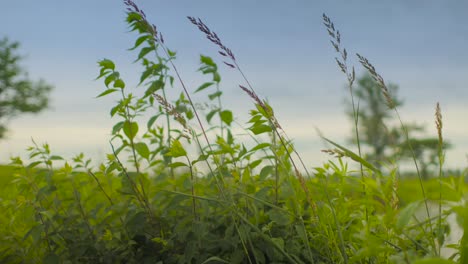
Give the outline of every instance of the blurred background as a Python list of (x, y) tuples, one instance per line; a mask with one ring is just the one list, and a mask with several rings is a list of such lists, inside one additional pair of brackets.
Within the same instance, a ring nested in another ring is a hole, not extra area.
[[(235, 113), (237, 122), (243, 125), (248, 121), (248, 110), (253, 107), (251, 99), (237, 87), (244, 82), (238, 72), (224, 66), (216, 48), (186, 19), (187, 15), (201, 18), (223, 41), (234, 53), (240, 65), (260, 96), (269, 99), (280, 122), (310, 167), (319, 166), (331, 157), (319, 151), (326, 147), (317, 134), (316, 129), (332, 140), (351, 146), (352, 122), (347, 114), (346, 98), (350, 95), (346, 83), (346, 76), (342, 74), (335, 61), (336, 54), (322, 20), (323, 12), (330, 17), (341, 34), (342, 44), (349, 53), (348, 65), (355, 65), (357, 77), (363, 76), (364, 71), (354, 54), (358, 53), (367, 57), (386, 81), (399, 87), (397, 97), (403, 101), (399, 111), (404, 122), (417, 124), (426, 128), (414, 134), (420, 138), (438, 137), (434, 122), (435, 104), (439, 101), (442, 109), (444, 137), (451, 145), (446, 154), (447, 168), (463, 168), (467, 166), (468, 141), (467, 103), (468, 95), (468, 26), (468, 1), (391, 1), (384, 3), (373, 1), (231, 1), (153, 1), (141, 0), (136, 2), (146, 13), (148, 18), (163, 33), (166, 45), (177, 52), (177, 64), (184, 80), (192, 91), (207, 79), (197, 71), (200, 53), (213, 57), (220, 67), (225, 106)], [(129, 89), (135, 88), (142, 69), (134, 60), (138, 54), (126, 50), (133, 46), (136, 36), (129, 31), (125, 22), (125, 8), (123, 2), (114, 0), (46, 1), (3, 1), (0, 11), (0, 38), (19, 43), (18, 53), (24, 57), (19, 64), (28, 72), (27, 78), (35, 82), (41, 79), (51, 86), (49, 108), (36, 114), (22, 114), (12, 118), (2, 115), (0, 121), (7, 129), (0, 142), (0, 163), (8, 163), (10, 156), (27, 156), (26, 148), (32, 144), (31, 139), (39, 143), (49, 143), (53, 152), (68, 158), (83, 152), (97, 162), (104, 161), (106, 153), (110, 152), (109, 142), (112, 125), (118, 121), (110, 118), (109, 112), (117, 97), (94, 98), (106, 88), (101, 80), (93, 80), (99, 75), (97, 61), (107, 57), (114, 61)], [(176, 96), (181, 91), (176, 83), (172, 95)], [(194, 97), (200, 104), (206, 99), (202, 96)], [(389, 119), (390, 124), (398, 124)]]

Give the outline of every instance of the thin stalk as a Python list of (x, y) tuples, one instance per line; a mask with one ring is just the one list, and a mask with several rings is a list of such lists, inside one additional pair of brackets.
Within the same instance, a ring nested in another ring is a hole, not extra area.
[[(221, 136), (224, 140), (224, 125), (223, 121), (221, 117), (221, 115), (219, 115), (220, 127), (221, 132)], [(219, 96), (217, 97), (218, 105), (218, 106), (220, 113), (222, 112), (222, 108), (221, 97)], [(219, 83), (217, 83), (216, 86), (217, 92), (220, 92), (219, 85)]]
[[(170, 120), (169, 115), (167, 112), (166, 115), (167, 131), (167, 141), (168, 147), (170, 150), (172, 142), (171, 131), (171, 124)], [(175, 178), (174, 168), (172, 167), (170, 167), (171, 178), (174, 180)], [(162, 90), (163, 97), (167, 102), (167, 98), (166, 93), (164, 88)], [(176, 188), (176, 186), (173, 187)]]
[(442, 240), (441, 238), (442, 232), (441, 234), (442, 218), (442, 187), (443, 167), (444, 159), (443, 148), (442, 123), (442, 116), (440, 107), (439, 103), (437, 103), (435, 117), (436, 115), (436, 121), (435, 121), (438, 134), (438, 149), (439, 171), (439, 206), (438, 229), (437, 236), (439, 244), (438, 253), (439, 257), (441, 253), (441, 244)]
[(278, 158), (276, 152), (276, 134), (273, 133), (273, 142), (272, 142), (273, 147), (273, 151), (275, 154), (275, 175), (275, 204), (278, 205), (278, 196), (279, 182), (278, 165)]
[(198, 218), (196, 208), (195, 192), (194, 185), (194, 180), (193, 167), (191, 162), (187, 154), (186, 156), (185, 156), (188, 163), (190, 173), (191, 185), (192, 203), (192, 207), (194, 218), (195, 219), (197, 220)]
[[(404, 125), (401, 118), (397, 108), (395, 106), (394, 110), (400, 123), (400, 124), (405, 136), (405, 139), (412, 155), (413, 160), (418, 177), (418, 179), (422, 193), (424, 200), (425, 208), (428, 219), (431, 219), (429, 208), (427, 201), (427, 197), (423, 183), (422, 175), (421, 175), (419, 167), (414, 150), (411, 143), (409, 139), (409, 135), (407, 127)], [(437, 256), (437, 251), (434, 239), (429, 239), (431, 240), (434, 252)], [(434, 234), (432, 224), (433, 223), (429, 222), (429, 226), (431, 234), (431, 235)]]
[[(357, 145), (358, 149), (358, 153), (359, 157), (362, 157), (361, 146), (359, 132), (358, 126), (359, 120), (359, 105), (358, 103), (358, 108), (356, 110), (355, 104), (353, 90), (351, 81), (349, 81), (349, 88), (352, 104), (353, 112), (354, 126)], [(367, 197), (366, 186), (364, 174), (363, 167), (362, 163), (359, 163), (360, 167), (360, 170), (362, 185), (364, 197)], [(369, 228), (368, 222), (369, 224), (368, 204), (366, 203), (365, 209), (366, 221), (368, 228)]]
[[(172, 142), (171, 131), (171, 125), (170, 118), (168, 113), (166, 113), (165, 116), (166, 116), (167, 130), (167, 143), (169, 150), (171, 147)], [(165, 85), (164, 86), (162, 89), (162, 95), (165, 101), (169, 101), (167, 99)], [(174, 168), (172, 167), (170, 167), (171, 178), (174, 180), (175, 178)], [(167, 70), (168, 69), (164, 68), (165, 72), (164, 76), (165, 80), (164, 83), (166, 83), (167, 75)], [(156, 48), (154, 49), (156, 57), (157, 58), (159, 58), (160, 57)], [(154, 47), (156, 47), (156, 43), (154, 41), (153, 43)], [(174, 186), (174, 189), (176, 189), (176, 186)]]
[(152, 211), (148, 201), (147, 201), (146, 197), (141, 194), (138, 188), (138, 187), (135, 182), (131, 178), (126, 169), (123, 165), (115, 151), (113, 144), (110, 142), (113, 154), (117, 161), (125, 176), (126, 176), (130, 183), (134, 192), (135, 192), (135, 195), (141, 206), (147, 210), (148, 215), (152, 218), (154, 217), (152, 213)]
[[(146, 197), (147, 197), (143, 182), (141, 178), (142, 176), (140, 172), (140, 169), (138, 159), (136, 154), (136, 150), (133, 138), (129, 137), (132, 153), (134, 161), (135, 167), (138, 176), (140, 187), (141, 185), (142, 195), (144, 200), (148, 206), (148, 210), (152, 211), (149, 209), (149, 204)], [(130, 110), (128, 106), (128, 105), (124, 108), (126, 108), (126, 121), (131, 122), (132, 118), (130, 114)], [(121, 88), (121, 93), (124, 100), (126, 97), (124, 92)], [(133, 134), (132, 130), (132, 126), (130, 125), (129, 127), (131, 136)], [(117, 155), (113, 154), (117, 157)]]
[(79, 210), (82, 217), (88, 230), (90, 236), (94, 241), (94, 235), (93, 231), (89, 222), (89, 220), (82, 206), (77, 189), (74, 186), (74, 194), (76, 202), (78, 205)]
[[(348, 86), (352, 103), (354, 126), (359, 157), (362, 157), (361, 147), (359, 133), (358, 125), (359, 121), (359, 101), (356, 110), (356, 105), (354, 99), (353, 88), (353, 84), (355, 80), (355, 72), (354, 67), (351, 67), (351, 72), (348, 66), (347, 61), (348, 55), (346, 50), (341, 44), (341, 36), (339, 31), (335, 29), (334, 25), (330, 18), (324, 13), (323, 16), (324, 24), (327, 29), (329, 35), (331, 39), (331, 43), (335, 50), (340, 56), (341, 60), (337, 57), (334, 58), (342, 72), (347, 76)], [(367, 196), (366, 191), (365, 178), (363, 170), (363, 166), (360, 162), (360, 171), (363, 190), (364, 196)], [(368, 205), (366, 202), (365, 208), (366, 222), (369, 223)]]
[(44, 227), (44, 231), (46, 240), (47, 247), (49, 252), (51, 253), (53, 252), (51, 246), (48, 229), (48, 225), (46, 225), (42, 215), (40, 211), (37, 209), (41, 209), (36, 207), (35, 208), (39, 217), (41, 223)]
[[(104, 189), (101, 183), (95, 174), (90, 170), (86, 168), (87, 170), (88, 175), (91, 175), (94, 180), (97, 184), (102, 193), (103, 193), (109, 202), (109, 203), (112, 207), (114, 204), (113, 200), (111, 198)], [(122, 224), (124, 223), (124, 221), (121, 215), (119, 215), (119, 218)], [(126, 227), (125, 228), (125, 232), (127, 235), (128, 237), (128, 231)]]
[(246, 246), (245, 242), (241, 234), (242, 234), (239, 229), (239, 227), (236, 221), (234, 219), (234, 224), (237, 232), (238, 232), (241, 243), (246, 256), (247, 256), (247, 258), (250, 264), (253, 264), (251, 258), (250, 260), (250, 255), (248, 254), (248, 250)]
[(92, 171), (88, 169), (87, 171), (88, 175), (91, 175), (97, 184), (102, 193), (103, 193), (108, 200), (110, 204), (110, 205), (114, 205), (114, 204), (111, 198), (104, 189), (102, 185), (97, 177)]
[[(336, 211), (330, 197), (328, 190), (328, 182), (329, 181), (325, 180), (326, 184), (324, 190), (328, 203), (330, 206), (332, 214), (336, 227), (338, 235), (339, 242), (339, 249), (344, 262), (346, 264), (348, 263), (348, 257), (346, 253), (344, 239), (341, 230), (341, 226), (336, 215)], [(326, 177), (326, 175), (323, 176)]]
[(283, 248), (281, 248), (278, 244), (271, 240), (271, 238), (266, 235), (256, 226), (251, 223), (251, 222), (238, 212), (235, 212), (238, 216), (244, 222), (254, 230), (258, 233), (259, 237), (260, 236), (266, 241), (270, 243), (276, 249), (285, 257), (286, 257), (289, 263), (298, 263), (297, 261), (293, 259), (290, 255), (285, 252)]

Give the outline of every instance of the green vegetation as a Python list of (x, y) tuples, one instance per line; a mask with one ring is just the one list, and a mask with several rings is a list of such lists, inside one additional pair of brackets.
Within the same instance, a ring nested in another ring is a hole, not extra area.
[[(209, 56), (200, 56), (200, 71), (209, 81), (199, 85), (195, 92), (205, 94), (213, 106), (207, 110), (198, 109), (192, 100), (189, 88), (180, 75), (176, 63), (176, 53), (166, 46), (162, 35), (141, 10), (130, 0), (126, 0), (128, 25), (137, 36), (133, 49), (142, 68), (139, 86), (135, 89), (128, 88), (114, 62), (108, 59), (99, 60), (99, 78), (106, 87), (97, 97), (114, 96), (119, 99), (109, 113), (117, 120), (112, 129), (111, 150), (106, 162), (95, 167), (82, 153), (69, 161), (53, 153), (47, 144), (39, 145), (33, 142), (27, 163), (18, 157), (12, 158), (11, 165), (0, 169), (0, 262), (5, 263), (417, 263), (464, 263), (468, 256), (468, 236), (463, 235), (460, 243), (449, 245), (444, 243), (450, 232), (446, 218), (454, 212), (465, 229), (468, 209), (463, 201), (465, 190), (464, 175), (445, 177), (443, 173), (443, 147), (441, 110), (437, 104), (436, 111), (438, 178), (425, 182), (419, 170), (415, 149), (385, 82), (366, 58), (358, 54), (360, 61), (377, 83), (386, 105), (399, 120), (403, 137), (416, 167), (416, 179), (400, 180), (397, 164), (385, 163), (387, 171), (382, 171), (375, 162), (366, 160), (361, 153), (359, 126), (359, 108), (354, 101), (354, 68), (347, 65), (347, 52), (341, 45), (340, 35), (329, 18), (324, 15), (324, 23), (339, 56), (337, 63), (348, 79), (354, 119), (357, 151), (350, 150), (330, 139), (323, 137), (333, 148), (322, 151), (337, 158), (313, 168), (305, 164), (276, 118), (272, 107), (257, 95), (231, 50), (199, 19), (188, 17), (190, 21), (217, 47), (225, 65), (239, 72), (243, 83), (240, 87), (254, 102), (245, 130), (250, 137), (248, 141), (233, 133), (235, 114), (223, 106), (222, 85), (217, 63)], [(176, 99), (169, 98), (166, 91), (176, 85), (183, 89)], [(455, 248), (449, 256), (444, 254), (446, 248)], [(357, 170), (348, 167), (347, 161), (357, 166)]]

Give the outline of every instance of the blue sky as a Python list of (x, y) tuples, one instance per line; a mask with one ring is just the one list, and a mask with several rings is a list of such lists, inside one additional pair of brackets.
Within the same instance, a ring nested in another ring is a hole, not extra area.
[[(177, 64), (183, 77), (193, 90), (204, 80), (196, 71), (200, 54), (212, 56), (221, 64), (217, 51), (187, 19), (188, 15), (202, 18), (234, 52), (240, 64), (260, 95), (269, 99), (286, 131), (298, 144), (298, 149), (314, 167), (329, 158), (320, 152), (323, 146), (315, 132), (315, 126), (329, 137), (342, 143), (351, 130), (350, 123), (344, 115), (345, 77), (335, 64), (334, 53), (322, 23), (322, 12), (331, 17), (342, 35), (342, 42), (350, 54), (360, 53), (368, 58), (386, 80), (400, 86), (399, 96), (406, 102), (401, 112), (404, 121), (426, 124), (429, 135), (435, 135), (433, 116), (436, 102), (441, 102), (445, 127), (444, 136), (455, 145), (447, 154), (447, 164), (452, 167), (466, 166), (468, 149), (468, 125), (466, 121), (468, 92), (468, 15), (468, 1), (272, 1), (207, 1), (158, 1), (141, 0), (136, 2), (163, 34), (167, 45), (178, 52)], [(127, 83), (136, 83), (140, 68), (132, 62), (137, 54), (126, 51), (133, 43), (136, 35), (129, 33), (125, 22), (125, 9), (122, 2), (117, 0), (43, 1), (16, 0), (3, 2), (0, 11), (0, 37), (6, 36), (21, 43), (21, 51), (25, 58), (23, 64), (32, 79), (42, 78), (55, 86), (52, 96), (51, 109), (36, 116), (24, 116), (11, 121), (8, 138), (0, 142), (0, 162), (6, 162), (11, 155), (25, 155), (24, 149), (31, 144), (31, 137), (38, 142), (48, 142), (56, 153), (68, 157), (83, 152), (99, 160), (109, 151), (108, 140), (111, 127), (118, 120), (111, 120), (108, 113), (115, 99), (94, 99), (104, 88), (102, 82), (94, 80), (98, 72), (97, 61), (103, 58), (113, 59)], [(221, 67), (226, 106), (238, 113), (238, 121), (244, 123), (252, 102), (236, 87), (242, 81), (239, 75), (226, 67)], [(364, 72), (353, 55), (350, 63), (355, 65), (358, 73)]]

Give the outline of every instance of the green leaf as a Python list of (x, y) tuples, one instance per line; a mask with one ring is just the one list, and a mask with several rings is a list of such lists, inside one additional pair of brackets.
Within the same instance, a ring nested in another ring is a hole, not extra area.
[(196, 91), (194, 92), (198, 92), (203, 90), (213, 85), (215, 83), (211, 82), (207, 82), (198, 87)]
[(246, 150), (245, 145), (242, 144), (242, 146), (238, 154), (238, 157), (239, 159), (247, 153), (247, 148)]
[(156, 81), (151, 82), (151, 84), (149, 88), (145, 91), (145, 96), (146, 96), (150, 95), (163, 88), (164, 86), (164, 82), (160, 80), (156, 80)]
[(150, 152), (148, 146), (144, 143), (143, 142), (139, 142), (134, 145), (137, 153), (144, 158), (148, 160), (149, 158)]
[(428, 258), (426, 259), (422, 259), (414, 261), (412, 264), (454, 264), (457, 263), (450, 260), (439, 258)]
[(218, 97), (222, 95), (222, 92), (220, 91), (218, 91), (214, 93), (209, 95), (208, 96), (210, 100), (213, 100)]
[(33, 227), (24, 235), (23, 240), (25, 240), (30, 236), (32, 237), (33, 241), (34, 245), (35, 244), (41, 239), (41, 235), (44, 229), (44, 226), (41, 224)]
[(284, 240), (282, 238), (278, 237), (279, 238), (273, 238), (271, 239), (272, 241), (273, 242), (280, 248), (283, 250), (284, 250)]
[(204, 161), (208, 159), (208, 156), (206, 155), (200, 155), (197, 160), (192, 161), (192, 165), (194, 165), (199, 162), (202, 161)]
[(176, 162), (169, 164), (169, 167), (173, 168), (182, 167), (188, 167), (188, 165), (182, 162)]
[(272, 165), (268, 165), (262, 168), (260, 173), (259, 176), (259, 180), (261, 180), (261, 181), (268, 177), (272, 172), (274, 168)]
[(149, 39), (150, 35), (144, 35), (140, 37), (135, 41), (134, 47), (133, 47), (128, 50), (134, 50), (139, 46), (146, 40)]
[(268, 125), (258, 124), (260, 125), (255, 125), (249, 128), (255, 135), (261, 134), (267, 132), (271, 132), (272, 130), (272, 128)]
[(213, 75), (213, 80), (214, 82), (219, 83), (221, 81), (221, 77), (218, 72), (214, 72)]
[(214, 256), (212, 257), (211, 257), (207, 259), (203, 262), (201, 263), (203, 264), (207, 264), (211, 262), (216, 263), (231, 263), (227, 261), (220, 258), (221, 257)]
[(129, 233), (133, 235), (144, 229), (146, 221), (146, 213), (142, 211), (138, 212), (129, 218), (126, 222), (126, 229), (127, 227)]
[(128, 12), (127, 15), (126, 21), (129, 23), (136, 21), (140, 21), (142, 18), (140, 14), (135, 12)]
[(142, 48), (140, 52), (136, 61), (140, 60), (141, 59), (146, 55), (153, 50), (153, 47), (145, 47), (143, 48)]
[(156, 115), (152, 116), (148, 121), (147, 124), (147, 128), (150, 129), (153, 125), (159, 116), (160, 115)]
[(120, 76), (119, 72), (114, 72), (112, 73), (105, 78), (104, 82), (107, 88), (108, 86), (109, 88), (109, 84), (114, 81)]
[(269, 215), (271, 220), (275, 222), (277, 224), (281, 226), (286, 226), (290, 224), (291, 224), (291, 218), (286, 214), (277, 210), (270, 210), (267, 214)]
[(123, 89), (125, 88), (125, 84), (123, 80), (122, 79), (119, 79), (115, 80), (114, 84), (114, 88), (119, 88)]
[(395, 227), (400, 230), (401, 230), (406, 226), (407, 226), (417, 210), (420, 206), (422, 202), (423, 201), (417, 201), (409, 204), (404, 207), (400, 212), (396, 222)]
[(109, 74), (112, 73), (112, 70), (105, 68), (101, 68), (99, 76), (94, 79), (97, 80), (103, 77), (104, 76)]
[(105, 69), (109, 69), (113, 70), (115, 69), (115, 65), (112, 60), (106, 59), (104, 59), (98, 62), (100, 67), (104, 68)]
[(60, 156), (54, 155), (50, 157), (50, 160), (62, 160), (64, 159)]
[(48, 253), (50, 254), (47, 254), (44, 258), (42, 263), (47, 264), (59, 264), (60, 262), (60, 257), (53, 253)]
[(116, 89), (108, 89), (106, 90), (97, 96), (96, 98), (102, 97), (109, 94), (120, 90)]
[(145, 70), (140, 77), (140, 80), (139, 85), (141, 85), (149, 76), (153, 74), (153, 69), (151, 68), (149, 68)]
[(132, 139), (135, 138), (135, 137), (138, 131), (138, 124), (135, 122), (125, 121), (125, 122), (123, 126), (124, 133), (130, 140), (134, 140)]
[(42, 163), (42, 161), (36, 161), (31, 163), (26, 167), (29, 168), (33, 168)]
[(261, 159), (257, 160), (256, 160), (250, 163), (249, 166), (250, 169), (253, 169), (259, 165), (262, 161)]
[(233, 120), (233, 116), (232, 112), (228, 110), (223, 110), (225, 111), (220, 112), (220, 117), (222, 121), (228, 125), (232, 125), (231, 124)]
[(200, 59), (201, 63), (211, 66), (216, 66), (216, 65), (212, 59), (212, 58), (207, 56), (201, 55), (200, 54)]
[(112, 133), (112, 135), (114, 135), (118, 133), (122, 128), (124, 124), (124, 121), (120, 121), (122, 122), (119, 122), (113, 126)]
[(213, 75), (216, 71), (217, 70), (213, 67), (209, 66), (204, 66), (206, 67), (202, 67), (198, 70), (202, 71), (203, 74), (207, 74), (212, 73)]
[(112, 118), (121, 108), (121, 105), (119, 104), (112, 108), (110, 114)]
[(345, 152), (346, 156), (356, 161), (371, 170), (379, 174), (381, 174), (380, 170), (379, 170), (373, 166), (373, 165), (362, 158), (361, 157), (350, 150), (328, 139), (324, 137), (321, 137), (325, 140), (331, 144)]
[(215, 109), (215, 110), (210, 111), (206, 116), (207, 121), (210, 122), (211, 122), (211, 120), (216, 113), (219, 112), (219, 109)]
[(176, 52), (174, 51), (170, 51), (172, 50), (167, 49), (167, 51), (170, 57), (172, 57), (176, 56)]
[(173, 157), (179, 157), (186, 156), (186, 154), (187, 154), (180, 141), (178, 140), (173, 140), (173, 141), (170, 148), (169, 152), (166, 154)]
[(294, 226), (297, 233), (304, 241), (308, 241), (306, 240), (307, 238), (307, 234), (305, 228), (301, 225), (296, 225)]
[(254, 152), (261, 149), (268, 147), (272, 146), (271, 145), (270, 143), (261, 143), (252, 148), (249, 152)]

